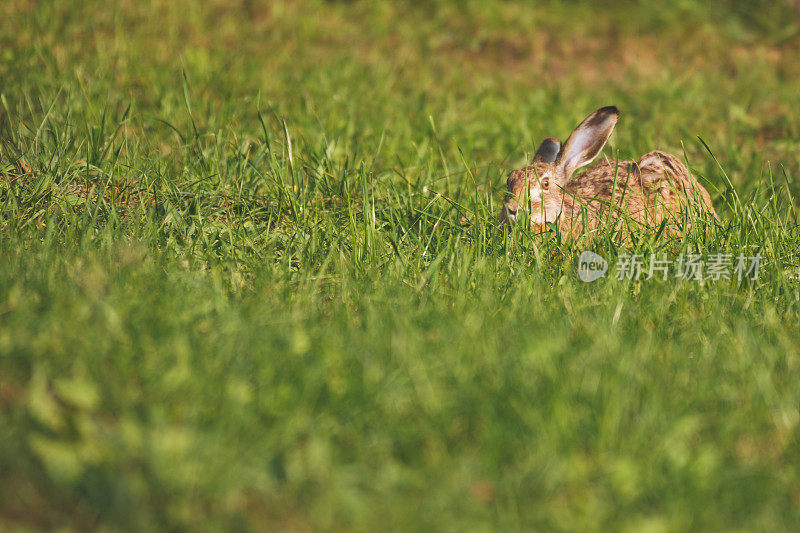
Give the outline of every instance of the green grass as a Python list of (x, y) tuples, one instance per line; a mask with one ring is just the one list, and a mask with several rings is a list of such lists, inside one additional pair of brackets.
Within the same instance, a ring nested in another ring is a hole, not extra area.
[[(432, 2), (408, 7), (391, 2), (168, 2), (71, 2), (6, 0), (0, 8), (0, 374), (0, 529), (219, 530), (795, 530), (800, 524), (800, 232), (798, 225), (800, 18), (787, 3), (679, 3), (671, 9), (628, 0), (599, 7), (569, 3)], [(495, 222), (507, 171), (522, 166), (544, 136), (565, 137), (586, 114), (610, 103), (623, 113), (606, 154), (631, 159), (656, 148), (679, 154), (711, 193), (721, 221), (679, 237), (610, 227), (590, 242), (572, 243), (556, 233), (503, 232)], [(623, 254), (762, 254), (761, 274), (756, 281), (578, 281), (577, 257), (586, 246), (613, 262)]]

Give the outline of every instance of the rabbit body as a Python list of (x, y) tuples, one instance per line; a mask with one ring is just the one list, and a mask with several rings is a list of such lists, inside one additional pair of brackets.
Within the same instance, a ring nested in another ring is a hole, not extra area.
[(531, 165), (510, 173), (508, 177), (508, 195), (501, 217), (503, 221), (513, 223), (521, 205), (527, 204), (533, 231), (540, 231), (548, 222), (557, 222), (562, 233), (578, 236), (597, 229), (602, 221), (626, 218), (647, 226), (659, 226), (665, 219), (679, 223), (683, 216), (693, 209), (695, 213), (706, 211), (716, 218), (716, 213), (708, 193), (682, 163), (676, 157), (661, 151), (652, 151), (641, 157), (637, 162), (604, 160), (590, 167), (581, 175), (571, 178), (572, 172), (593, 159), (601, 150), (613, 128), (619, 113), (614, 107), (606, 107), (594, 112), (574, 131), (561, 150), (560, 143), (555, 139), (547, 139), (542, 143)]

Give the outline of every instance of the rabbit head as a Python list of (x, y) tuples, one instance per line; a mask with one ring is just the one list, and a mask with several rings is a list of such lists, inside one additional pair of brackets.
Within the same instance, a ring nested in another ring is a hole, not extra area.
[(619, 116), (619, 110), (613, 106), (608, 106), (599, 109), (587, 117), (572, 133), (562, 147), (556, 138), (545, 139), (538, 148), (531, 164), (524, 168), (513, 171), (508, 175), (506, 200), (500, 219), (509, 223), (513, 223), (521, 209), (526, 206), (533, 226), (555, 221), (560, 214), (565, 200), (564, 188), (575, 170), (591, 162), (601, 151), (612, 132)]

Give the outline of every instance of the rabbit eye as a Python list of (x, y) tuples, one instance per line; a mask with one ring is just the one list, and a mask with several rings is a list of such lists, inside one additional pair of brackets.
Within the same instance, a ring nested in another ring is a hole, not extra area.
[(541, 182), (542, 188), (546, 190), (549, 188), (549, 180), (548, 178), (544, 178)]

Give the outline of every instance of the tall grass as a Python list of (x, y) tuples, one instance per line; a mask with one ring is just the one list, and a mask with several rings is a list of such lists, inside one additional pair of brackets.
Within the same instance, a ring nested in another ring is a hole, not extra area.
[[(743, 12), (772, 25), (759, 7), (733, 10), (712, 25), (708, 8), (689, 3), (670, 15), (638, 2), (599, 8), (581, 5), (325, 3), (177, 3), (36, 5), (12, 0), (3, 29), (0, 98), (0, 524), (19, 529), (396, 529), (579, 530), (793, 529), (800, 519), (799, 266), (798, 259), (796, 82), (800, 78), (790, 10), (783, 29), (743, 24)], [(632, 159), (655, 147), (680, 155), (711, 194), (721, 218), (675, 233), (610, 226), (589, 240), (573, 241), (553, 229), (536, 235), (522, 225), (503, 229), (496, 221), (506, 172), (524, 164), (539, 139), (566, 135), (588, 111), (611, 102), (624, 111), (606, 155)], [(616, 279), (612, 267), (624, 255), (709, 256), (719, 253), (762, 257), (756, 280)], [(609, 275), (588, 285), (577, 278), (578, 255), (588, 247), (611, 263)], [(645, 27), (659, 23), (658, 48)]]

